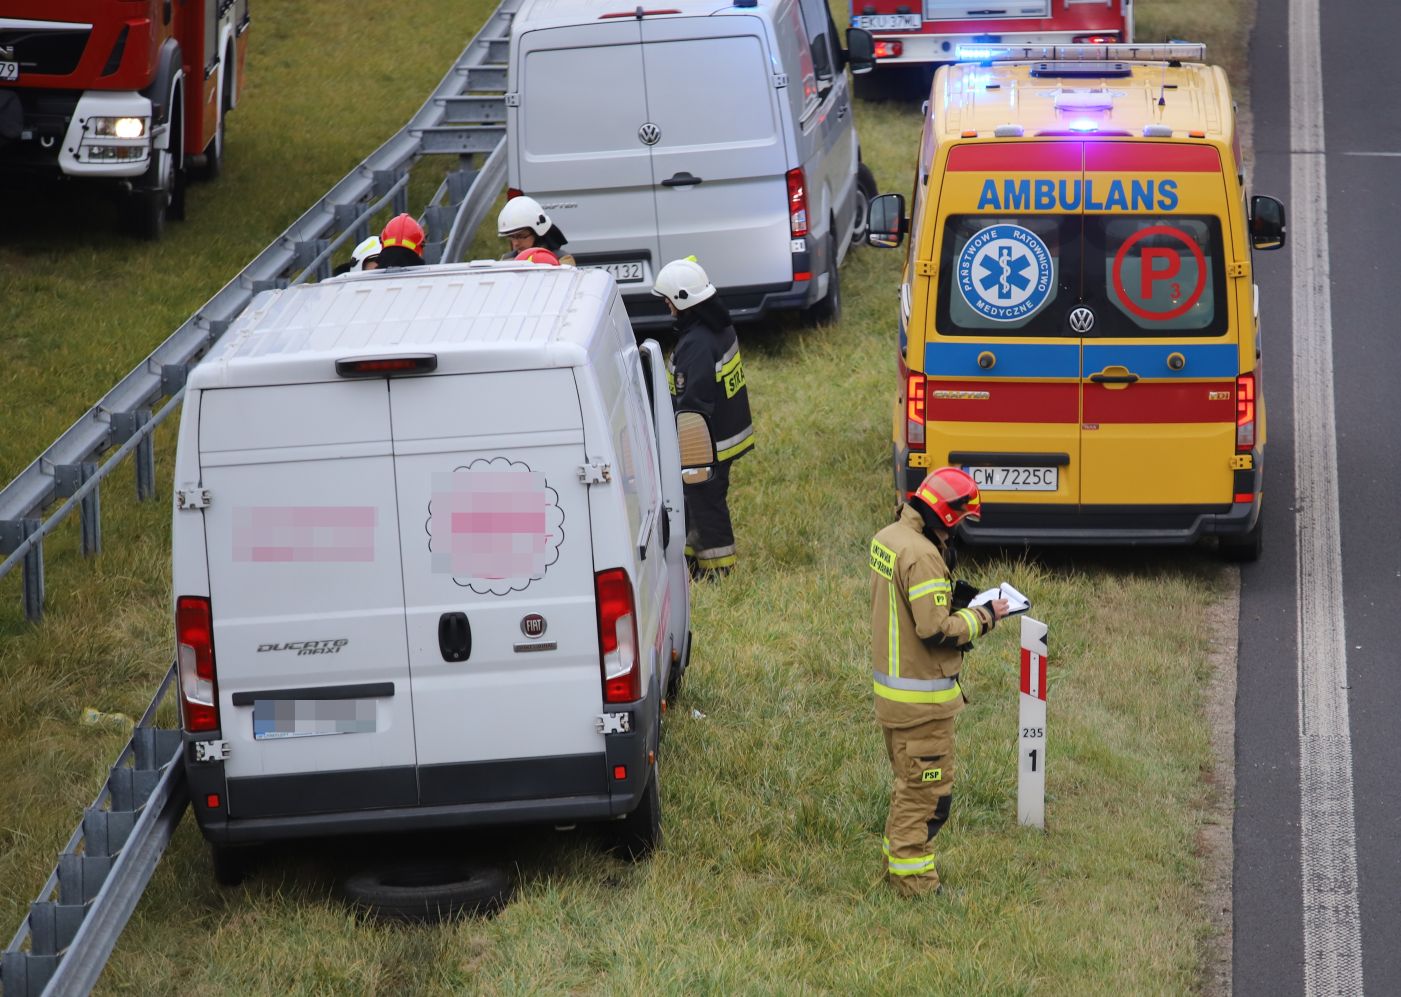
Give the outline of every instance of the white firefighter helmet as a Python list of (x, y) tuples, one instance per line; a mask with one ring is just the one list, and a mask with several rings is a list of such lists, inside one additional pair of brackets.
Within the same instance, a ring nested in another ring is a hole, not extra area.
[(539, 236), (544, 236), (552, 226), (552, 221), (535, 199), (523, 194), (508, 200), (498, 216), (498, 233), (503, 237), (523, 229), (529, 229)]
[(706, 273), (694, 256), (676, 260), (665, 265), (657, 275), (652, 291), (654, 295), (668, 299), (679, 311), (683, 311), (714, 296), (717, 290), (710, 282)]
[(357, 271), (363, 270), (366, 260), (378, 256), (382, 249), (381, 241), (378, 236), (370, 236), (356, 246), (352, 254), (353, 265), (351, 269)]

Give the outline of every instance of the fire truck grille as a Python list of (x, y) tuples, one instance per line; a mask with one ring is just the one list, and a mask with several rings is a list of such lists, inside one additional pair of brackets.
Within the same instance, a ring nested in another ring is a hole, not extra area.
[(69, 75), (77, 69), (88, 41), (90, 28), (75, 25), (44, 29), (18, 28), (0, 29), (0, 52), (12, 50), (14, 59), (18, 61), (21, 79), (28, 74)]

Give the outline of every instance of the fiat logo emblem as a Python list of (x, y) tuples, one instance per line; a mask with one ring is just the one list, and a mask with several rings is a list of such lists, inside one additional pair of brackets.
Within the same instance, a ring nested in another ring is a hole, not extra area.
[(1069, 314), (1068, 322), (1072, 331), (1082, 335), (1088, 333), (1095, 325), (1096, 317), (1093, 311), (1088, 307), (1082, 305), (1073, 308)]
[(643, 145), (653, 146), (660, 140), (661, 132), (658, 126), (651, 122), (648, 122), (639, 127), (638, 136)]
[(547, 620), (540, 614), (532, 613), (523, 617), (520, 624), (521, 631), (527, 638), (537, 638), (543, 636), (547, 629)]

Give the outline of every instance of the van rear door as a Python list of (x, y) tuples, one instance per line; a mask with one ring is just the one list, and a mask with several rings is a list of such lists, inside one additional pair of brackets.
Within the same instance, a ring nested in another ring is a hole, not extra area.
[(201, 397), (199, 436), (201, 475), (212, 501), (204, 513), (222, 735), (232, 746), (226, 765), (229, 816), (246, 818), (417, 804), (414, 726), (408, 669), (388, 394), (384, 380), (204, 390)]
[(579, 473), (586, 461), (580, 404), (572, 368), (548, 369), (393, 379), (390, 390), (415, 719), (421, 800), (425, 806), (607, 793), (603, 737), (596, 723), (602, 696), (588, 490)]
[(1212, 146), (1117, 142), (1086, 142), (1084, 302), (1095, 312), (1095, 325), (1084, 338), (1081, 502), (1087, 506), (1228, 506), (1232, 503), (1237, 381), (1240, 360), (1236, 326), (1231, 321), (1230, 284), (1223, 248), (1228, 242), (1225, 182), (1218, 152)]
[(659, 255), (648, 125), (647, 98), (638, 22), (630, 18), (527, 32), (520, 38), (514, 85), (521, 102), (508, 110), (520, 189), (538, 200), (570, 241), (567, 246), (580, 264), (606, 266), (623, 289), (650, 289), (655, 273), (666, 259)]
[(651, 149), (661, 261), (695, 255), (703, 264), (717, 287), (787, 284), (793, 281), (786, 171), (795, 151), (786, 147), (775, 80), (779, 68), (770, 55), (762, 20), (748, 15), (698, 18), (650, 18), (640, 21), (650, 117), (661, 135)]

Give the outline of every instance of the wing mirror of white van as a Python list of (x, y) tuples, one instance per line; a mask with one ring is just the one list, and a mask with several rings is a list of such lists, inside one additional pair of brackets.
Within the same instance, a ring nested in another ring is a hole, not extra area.
[(715, 447), (708, 421), (701, 412), (686, 410), (676, 413), (676, 421), (683, 483), (692, 485), (706, 483), (713, 475), (713, 466), (716, 461)]
[(869, 206), (867, 241), (869, 245), (882, 248), (895, 248), (900, 246), (907, 229), (907, 222), (905, 216), (905, 198), (899, 194), (883, 194), (871, 199)]
[(1251, 197), (1249, 229), (1253, 248), (1259, 250), (1275, 250), (1283, 247), (1286, 240), (1286, 217), (1284, 207), (1280, 201), (1273, 197), (1264, 195), (1256, 195)]
[(862, 28), (849, 28), (847, 34), (847, 61), (853, 75), (862, 75), (870, 72), (876, 67), (875, 44), (872, 34)]

